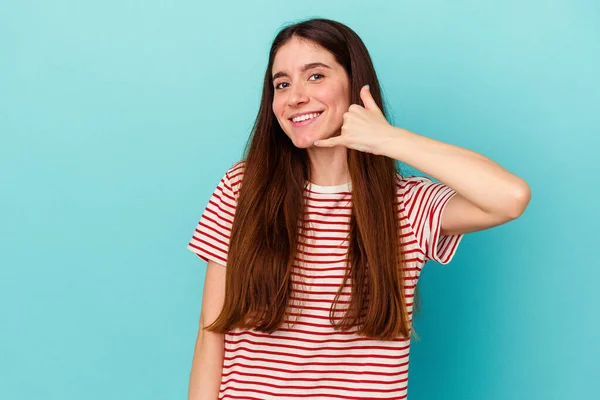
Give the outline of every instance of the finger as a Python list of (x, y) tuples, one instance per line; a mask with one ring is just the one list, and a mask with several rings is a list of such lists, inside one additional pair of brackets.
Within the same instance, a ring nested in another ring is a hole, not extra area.
[(366, 109), (379, 109), (369, 90), (369, 85), (366, 85), (361, 88), (360, 95), (362, 101)]
[(326, 139), (322, 139), (314, 142), (313, 145), (316, 147), (332, 147), (343, 144), (343, 140), (341, 134), (340, 136), (336, 136)]

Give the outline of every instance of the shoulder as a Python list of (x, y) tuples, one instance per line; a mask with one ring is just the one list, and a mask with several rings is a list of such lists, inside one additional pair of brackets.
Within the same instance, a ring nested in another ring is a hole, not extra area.
[(427, 183), (434, 182), (429, 178), (425, 176), (420, 176), (410, 175), (404, 176), (398, 173), (396, 173), (396, 179), (399, 184), (403, 184), (404, 185), (408, 184), (410, 185), (418, 183)]
[(403, 176), (397, 173), (396, 176), (396, 187), (397, 193), (401, 200), (405, 198), (409, 197), (419, 191), (436, 184), (430, 178), (423, 176), (416, 176), (412, 175), (408, 176)]
[(228, 168), (222, 180), (223, 183), (229, 191), (230, 190), (234, 195), (236, 199), (238, 198), (240, 186), (242, 182), (245, 170), (246, 160), (240, 160)]
[(245, 169), (246, 161), (244, 160), (240, 160), (232, 165), (232, 166), (228, 168), (225, 175), (228, 180), (233, 181), (242, 180)]
[(397, 196), (399, 209), (413, 218), (418, 218), (425, 214), (429, 218), (432, 214), (437, 212), (455, 192), (448, 186), (440, 182), (434, 182), (431, 178), (423, 176), (401, 176), (397, 173)]

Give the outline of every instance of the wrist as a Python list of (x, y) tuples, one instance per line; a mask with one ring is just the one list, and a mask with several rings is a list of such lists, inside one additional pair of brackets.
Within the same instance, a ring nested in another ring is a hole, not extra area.
[(410, 133), (410, 132), (402, 128), (397, 127), (390, 125), (383, 133), (380, 137), (376, 150), (376, 154), (386, 156), (392, 158), (396, 158), (395, 149), (401, 147), (400, 141), (401, 143)]

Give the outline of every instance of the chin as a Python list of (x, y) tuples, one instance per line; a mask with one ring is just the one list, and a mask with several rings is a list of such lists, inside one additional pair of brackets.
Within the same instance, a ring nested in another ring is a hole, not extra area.
[(317, 135), (308, 134), (304, 135), (293, 135), (287, 134), (288, 137), (292, 143), (295, 147), (303, 149), (307, 148), (312, 147), (314, 141), (317, 140)]
[(312, 147), (314, 140), (310, 140), (305, 138), (300, 139), (292, 140), (292, 142), (296, 148), (304, 149)]

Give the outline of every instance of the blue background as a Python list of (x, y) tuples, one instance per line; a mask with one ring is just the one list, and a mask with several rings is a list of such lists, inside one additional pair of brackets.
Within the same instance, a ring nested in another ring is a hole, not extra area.
[(271, 40), (283, 24), (315, 16), (337, 19), (353, 28), (369, 47), (395, 125), (482, 153), (529, 182), (534, 197), (522, 218), (491, 230), (468, 234), (451, 265), (427, 264), (420, 282), (423, 309), (415, 324), (421, 340), (412, 342), (409, 395), (410, 400), (525, 399), (597, 399), (600, 388), (598, 213), (600, 97), (600, 3), (593, 1), (414, 1), (228, 2), (103, 0), (99, 1), (5, 1), (0, 10), (0, 233), (0, 398), (5, 399), (185, 399), (197, 329), (206, 264), (185, 248), (212, 191), (227, 168), (239, 160), (258, 108), (261, 84)]

